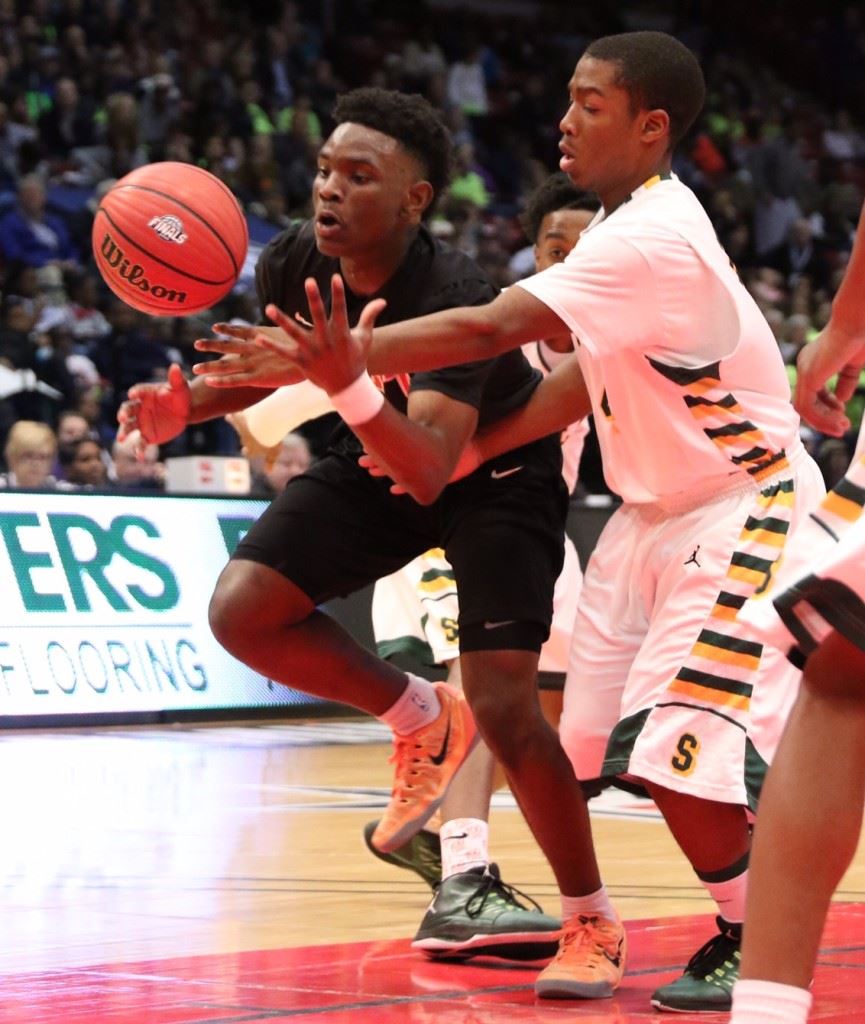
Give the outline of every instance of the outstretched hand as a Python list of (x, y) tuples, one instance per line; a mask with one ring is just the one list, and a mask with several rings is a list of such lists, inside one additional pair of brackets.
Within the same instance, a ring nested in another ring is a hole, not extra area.
[[(820, 432), (834, 436), (842, 436), (851, 426), (844, 408), (857, 388), (862, 369), (865, 364), (865, 335), (856, 354), (846, 362), (839, 366), (836, 352), (840, 350), (831, 322), (820, 335), (801, 349), (797, 361), (797, 376), (794, 404), (805, 421)], [(828, 382), (837, 373), (837, 380), (834, 391), (829, 390)], [(842, 351), (850, 351), (849, 345), (845, 345)]]
[[(292, 361), (293, 349), (289, 338), (280, 328), (262, 325), (254, 326), (218, 323), (213, 325), (213, 332), (223, 337), (198, 339), (194, 343), (195, 351), (217, 353), (220, 359), (196, 364), (191, 369), (196, 376), (203, 376), (207, 385), (214, 388), (253, 387), (274, 388), (297, 383), (303, 379), (303, 374)], [(257, 337), (270, 337), (275, 341), (284, 343), (277, 352), (260, 347), (255, 342)]]
[(129, 389), (127, 400), (122, 403), (118, 411), (118, 441), (124, 441), (136, 432), (140, 432), (140, 451), (148, 444), (162, 444), (178, 436), (187, 426), (191, 402), (189, 386), (178, 363), (170, 365), (166, 382), (155, 384), (138, 384)]
[(304, 284), (312, 321), (311, 328), (301, 325), (275, 306), (269, 304), (264, 312), (284, 332), (285, 338), (274, 337), (272, 332), (257, 334), (254, 344), (275, 355), (291, 359), (307, 379), (329, 394), (335, 394), (346, 388), (365, 372), (375, 321), (387, 304), (384, 299), (375, 299), (365, 305), (354, 330), (349, 325), (345, 298), (345, 287), (341, 275), (333, 275), (331, 282), (331, 312), (329, 317), (316, 281), (309, 277)]
[[(483, 456), (480, 449), (475, 442), (470, 440), (464, 448), (450, 477), (448, 482), (453, 483), (464, 478), (479, 468), (483, 461)], [(362, 468), (366, 469), (370, 476), (377, 478), (385, 478), (390, 476), (389, 471), (380, 464), (375, 457), (365, 451), (359, 458), (358, 463)], [(394, 482), (389, 489), (392, 494), (399, 495), (408, 493), (407, 489), (397, 482)]]

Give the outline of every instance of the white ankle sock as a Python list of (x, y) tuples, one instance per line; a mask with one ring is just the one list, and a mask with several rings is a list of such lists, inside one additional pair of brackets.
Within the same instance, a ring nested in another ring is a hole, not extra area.
[(440, 833), (442, 864), (442, 879), (479, 867), (485, 867), (488, 863), (488, 823), (482, 819), (468, 818), (450, 819), (441, 826)]
[(561, 895), (561, 909), (562, 921), (565, 922), (579, 914), (586, 915), (599, 915), (609, 920), (617, 921), (617, 915), (608, 896), (605, 886), (603, 884), (596, 892), (583, 896), (569, 896)]
[(734, 986), (732, 1012), (729, 1024), (806, 1024), (812, 1001), (811, 993), (805, 989), (769, 981), (746, 979), (737, 982)]
[(406, 735), (434, 722), (442, 710), (432, 682), (410, 673), (406, 673), (407, 685), (405, 690), (390, 708), (378, 717), (398, 735)]
[(748, 873), (747, 869), (737, 876), (721, 882), (701, 882), (717, 905), (720, 916), (729, 923), (742, 923), (744, 918)]

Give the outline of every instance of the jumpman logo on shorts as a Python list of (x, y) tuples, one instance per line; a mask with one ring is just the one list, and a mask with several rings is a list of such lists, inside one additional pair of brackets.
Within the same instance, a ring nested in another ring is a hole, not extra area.
[(682, 565), (686, 566), (693, 563), (699, 567), (701, 567), (701, 565), (697, 559), (697, 555), (700, 549), (701, 545), (698, 544), (689, 558)]

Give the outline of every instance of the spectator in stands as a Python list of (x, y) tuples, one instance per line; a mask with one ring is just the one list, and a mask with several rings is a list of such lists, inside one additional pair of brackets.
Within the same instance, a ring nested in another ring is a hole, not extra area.
[(77, 84), (72, 78), (65, 77), (56, 82), (53, 104), (39, 119), (37, 124), (40, 140), (45, 154), (54, 165), (62, 165), (69, 160), (74, 148), (94, 145), (96, 139), (96, 130), (92, 110), (88, 109), (89, 104), (81, 98)]
[(116, 92), (109, 96), (105, 104), (105, 124), (101, 139), (94, 145), (74, 150), (72, 157), (75, 164), (74, 183), (93, 186), (107, 178), (120, 178), (148, 161), (147, 153), (139, 138), (139, 125), (138, 104), (134, 96), (127, 92)]
[(125, 396), (127, 390), (136, 382), (161, 379), (167, 370), (170, 361), (163, 346), (154, 338), (144, 317), (119, 299), (114, 299), (109, 307), (108, 318), (112, 328), (111, 333), (99, 339), (93, 351), (93, 359), (101, 375), (108, 383), (112, 391), (110, 405), (113, 412)]
[(52, 349), (63, 361), (66, 372), (72, 380), (68, 392), (69, 400), (74, 401), (81, 394), (100, 383), (99, 373), (94, 363), (82, 350), (82, 346), (76, 344), (74, 337), (67, 323), (63, 322), (52, 327), (46, 332)]
[(839, 161), (865, 158), (865, 140), (862, 135), (855, 127), (849, 112), (845, 110), (839, 110), (832, 120), (832, 126), (824, 130), (822, 138), (823, 149), (826, 155), (832, 159)]
[(18, 123), (10, 119), (10, 112), (7, 103), (0, 101), (0, 186), (4, 189), (15, 189), (21, 170), (19, 163), (19, 151), (24, 143), (34, 144), (38, 137), (37, 129), (29, 125)]
[(308, 443), (304, 437), (296, 433), (290, 433), (283, 439), (279, 453), (271, 465), (265, 467), (265, 475), (273, 493), (279, 493), (285, 487), (289, 480), (306, 472), (312, 461), (311, 451)]
[(165, 474), (165, 467), (159, 458), (159, 448), (155, 445), (147, 445), (142, 451), (138, 451), (136, 438), (130, 438), (123, 442), (114, 442), (112, 446), (112, 455), (114, 471), (114, 483), (120, 488), (154, 490), (164, 490)]
[(161, 72), (143, 79), (140, 84), (141, 97), (138, 109), (138, 118), (140, 139), (148, 154), (148, 158), (152, 161), (163, 159), (164, 148), (170, 130), (179, 120), (181, 113), (181, 94), (169, 72)]
[(784, 120), (782, 134), (768, 141), (765, 137), (748, 151), (747, 159), (756, 198), (754, 213), (754, 238), (757, 255), (761, 257), (783, 242), (792, 224), (802, 216), (801, 202), (808, 181), (809, 171), (802, 155), (803, 145), (793, 118), (788, 115)]
[(12, 427), (7, 437), (4, 449), (6, 472), (0, 475), (0, 489), (57, 489), (58, 481), (51, 473), (57, 450), (57, 439), (51, 428), (45, 423), (27, 420), (18, 420)]
[(447, 76), (447, 100), (449, 104), (457, 107), (472, 118), (486, 116), (489, 111), (489, 101), (487, 91), (487, 85), (482, 62), (482, 46), (473, 41), (466, 46), (464, 56), (450, 66)]
[(65, 267), (73, 267), (78, 265), (78, 255), (70, 239), (67, 227), (60, 217), (47, 212), (47, 193), (42, 181), (37, 175), (27, 175), (19, 182), (17, 207), (0, 219), (0, 252), (7, 263), (19, 263), (33, 267), (41, 267), (48, 263), (57, 263)]
[(246, 202), (261, 200), (264, 194), (279, 186), (281, 170), (274, 157), (273, 136), (269, 134), (257, 134), (248, 139), (246, 159), (238, 174), (237, 183), (241, 198)]
[(66, 322), (76, 343), (86, 346), (111, 333), (111, 325), (100, 308), (99, 287), (99, 278), (93, 273), (72, 272), (66, 275), (65, 288), (68, 298), (68, 306)]
[(258, 216), (269, 224), (281, 230), (289, 226), (292, 220), (287, 211), (286, 197), (279, 187), (269, 187), (261, 196), (260, 200), (252, 202), (250, 206), (250, 212)]
[(90, 426), (85, 417), (75, 410), (67, 409), (60, 413), (57, 423), (57, 438), (58, 448), (68, 447), (77, 441), (87, 436), (90, 431)]
[(106, 486), (108, 479), (108, 474), (103, 446), (99, 440), (92, 436), (87, 436), (59, 449), (58, 453), (64, 476), (64, 480), (75, 489), (92, 489)]
[(25, 304), (14, 296), (7, 296), (3, 303), (0, 318), (0, 363), (11, 369), (33, 369), (35, 365), (35, 348), (31, 336), (35, 322), (34, 317)]
[(811, 225), (808, 219), (800, 217), (791, 224), (785, 241), (763, 256), (763, 263), (780, 271), (784, 276), (788, 286), (793, 287), (802, 275), (807, 275), (817, 287), (826, 285), (828, 268), (821, 245), (813, 236)]
[(471, 144), (465, 143), (456, 151), (454, 161), (454, 172), (448, 194), (453, 199), (469, 202), (480, 210), (486, 209), (490, 202), (490, 195), (484, 178), (480, 172), (476, 162), (473, 148)]
[(310, 97), (299, 93), (293, 105), (283, 108), (279, 113), (277, 119), (277, 130), (281, 133), (292, 133), (297, 125), (297, 134), (316, 146), (320, 146), (322, 139), (322, 128), (320, 119), (313, 109)]

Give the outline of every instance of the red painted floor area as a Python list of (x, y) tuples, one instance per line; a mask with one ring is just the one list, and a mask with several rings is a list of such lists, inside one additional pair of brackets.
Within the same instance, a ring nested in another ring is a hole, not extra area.
[[(712, 918), (701, 916), (629, 923), (630, 951), (628, 976), (614, 999), (584, 1003), (536, 1001), (531, 986), (537, 967), (505, 965), (492, 961), (457, 966), (428, 962), (409, 951), (408, 940), (310, 947), (99, 966), (0, 977), (0, 1023), (5, 1024), (85, 1024), (240, 1024), (244, 1022), (281, 1022), (301, 1018), (323, 1024), (479, 1024), (574, 1021), (584, 1024), (624, 1024), (666, 1019), (650, 1010), (649, 997), (655, 986), (675, 976), (697, 946), (712, 933)], [(825, 932), (815, 990), (814, 1021), (837, 1024), (865, 1021), (865, 906), (835, 905)], [(674, 1015), (668, 1018), (671, 1022), (723, 1022), (726, 1015)]]

